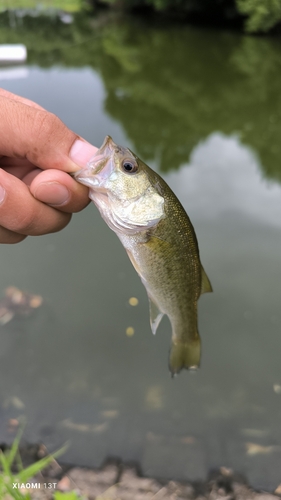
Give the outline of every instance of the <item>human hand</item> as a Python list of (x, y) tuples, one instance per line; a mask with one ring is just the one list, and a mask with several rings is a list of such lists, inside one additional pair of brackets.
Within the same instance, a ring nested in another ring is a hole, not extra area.
[(39, 235), (59, 231), (67, 225), (71, 218), (71, 213), (81, 211), (89, 202), (88, 189), (74, 180), (68, 173), (75, 172), (85, 165), (95, 153), (97, 149), (70, 130), (54, 115), (33, 102), (13, 94), (0, 88), (0, 243), (16, 243), (22, 241), (27, 235)]

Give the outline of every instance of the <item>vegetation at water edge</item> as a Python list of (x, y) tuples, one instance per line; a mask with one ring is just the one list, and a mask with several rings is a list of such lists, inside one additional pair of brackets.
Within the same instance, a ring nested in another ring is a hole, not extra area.
[[(235, 20), (241, 17), (245, 19), (244, 26), (246, 32), (250, 33), (267, 32), (275, 26), (279, 24), (281, 20), (281, 0), (185, 0), (102, 0), (101, 3), (105, 3), (125, 9), (132, 9), (144, 7), (152, 9), (157, 12), (164, 12), (168, 14), (176, 14), (187, 17), (192, 16), (210, 18), (210, 24), (218, 18), (222, 21), (228, 21)], [(96, 5), (98, 1), (92, 0)]]
[(237, 23), (243, 26), (246, 33), (266, 33), (273, 29), (281, 26), (281, 0), (40, 0), (9, 0), (2, 0), (0, 7), (0, 12), (6, 9), (31, 9), (38, 8), (41, 12), (45, 9), (58, 9), (70, 12), (77, 12), (80, 10), (98, 9), (100, 7), (106, 7), (113, 8), (125, 11), (140, 11), (140, 9), (145, 9), (154, 13), (163, 16), (167, 19), (174, 18), (187, 21), (202, 20), (210, 25), (219, 23), (224, 24)]

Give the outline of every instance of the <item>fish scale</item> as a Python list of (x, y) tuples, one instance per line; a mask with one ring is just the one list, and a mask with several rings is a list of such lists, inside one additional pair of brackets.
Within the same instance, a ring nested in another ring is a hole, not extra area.
[(96, 205), (107, 224), (117, 235), (125, 248), (132, 263), (140, 277), (147, 291), (150, 307), (150, 323), (154, 334), (164, 314), (168, 315), (172, 328), (172, 340), (169, 361), (169, 367), (173, 376), (184, 368), (191, 369), (199, 366), (201, 349), (197, 323), (197, 302), (202, 292), (212, 292), (212, 287), (200, 261), (198, 244), (195, 232), (191, 222), (180, 202), (164, 180), (154, 171), (144, 163), (131, 150), (116, 145), (108, 135), (103, 144), (86, 167), (75, 174), (76, 180), (89, 187), (89, 196)]

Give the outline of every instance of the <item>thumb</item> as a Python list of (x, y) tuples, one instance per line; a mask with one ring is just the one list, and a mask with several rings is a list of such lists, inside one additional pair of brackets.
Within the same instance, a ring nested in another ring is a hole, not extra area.
[(26, 158), (33, 164), (42, 169), (50, 169), (54, 168), (68, 172), (75, 172), (80, 167), (85, 165), (95, 153), (97, 149), (89, 143), (83, 140), (66, 126), (57, 116), (42, 109), (30, 106), (21, 102), (8, 98), (0, 96), (0, 154), (4, 156)]

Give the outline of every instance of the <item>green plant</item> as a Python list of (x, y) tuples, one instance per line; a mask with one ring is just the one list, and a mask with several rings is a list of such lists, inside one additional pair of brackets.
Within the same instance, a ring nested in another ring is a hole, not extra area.
[(246, 21), (245, 26), (246, 31), (250, 33), (259, 32), (266, 32), (281, 21), (281, 0), (236, 0), (237, 9), (239, 13), (248, 17)]
[[(0, 451), (0, 477), (0, 499), (28, 500), (32, 500), (29, 493), (25, 494), (18, 487), (14, 487), (15, 484), (24, 484), (31, 478), (41, 471), (56, 457), (65, 451), (65, 446), (52, 455), (43, 458), (24, 469), (21, 460), (19, 452), (19, 443), (24, 429), (20, 429), (10, 449), (5, 452)], [(77, 496), (68, 497), (64, 496), (64, 500), (76, 500)], [(12, 469), (15, 464), (18, 471), (19, 472), (13, 473)], [(60, 500), (59, 496), (56, 500)]]
[(85, 499), (81, 499), (81, 498), (75, 491), (69, 492), (62, 492), (56, 491), (54, 494), (54, 500), (87, 500)]

